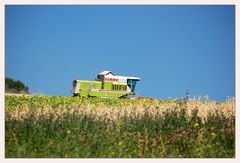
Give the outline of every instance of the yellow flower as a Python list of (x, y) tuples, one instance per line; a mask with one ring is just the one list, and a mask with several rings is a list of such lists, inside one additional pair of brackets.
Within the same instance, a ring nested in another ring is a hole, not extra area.
[(122, 145), (122, 144), (121, 140), (118, 144), (118, 145)]
[(196, 123), (195, 122), (194, 127), (198, 127), (199, 125), (200, 124)]
[(207, 145), (207, 147), (211, 149), (213, 147), (211, 145)]
[(215, 136), (216, 138), (217, 134), (213, 132), (211, 134), (214, 138)]

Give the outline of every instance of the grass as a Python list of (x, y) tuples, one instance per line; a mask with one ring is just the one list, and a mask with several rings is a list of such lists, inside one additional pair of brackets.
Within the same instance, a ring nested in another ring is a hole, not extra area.
[(128, 99), (111, 99), (60, 97), (32, 96), (5, 96), (5, 157), (10, 158), (231, 158), (235, 157), (235, 102), (231, 100), (220, 103), (209, 101), (163, 101), (147, 99), (134, 100)]

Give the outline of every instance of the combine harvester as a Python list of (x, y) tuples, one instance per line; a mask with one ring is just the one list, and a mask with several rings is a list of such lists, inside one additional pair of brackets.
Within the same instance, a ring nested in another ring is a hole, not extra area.
[(78, 80), (74, 80), (71, 92), (72, 92), (74, 96), (89, 97), (113, 98), (121, 98), (126, 97), (129, 95), (135, 95), (134, 91), (136, 86), (136, 82), (141, 80), (139, 79), (141, 78), (134, 77), (118, 76), (113, 73), (110, 71), (102, 71), (102, 72), (98, 74), (96, 79), (94, 81)]

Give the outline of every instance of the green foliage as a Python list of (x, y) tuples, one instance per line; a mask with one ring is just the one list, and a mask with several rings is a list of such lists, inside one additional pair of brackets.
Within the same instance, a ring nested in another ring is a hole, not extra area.
[(29, 94), (29, 88), (22, 83), (22, 82), (18, 80), (16, 81), (13, 79), (6, 77), (5, 80), (5, 89), (6, 93), (25, 93)]
[[(205, 157), (210, 158), (220, 158), (225, 157), (230, 158), (235, 156), (235, 126), (234, 103), (223, 103), (219, 105), (212, 103), (204, 103), (180, 101), (159, 101), (155, 100), (107, 99), (71, 97), (54, 97), (36, 96), (28, 97), (6, 96), (5, 99), (5, 156), (8, 158), (18, 157), (31, 158), (35, 157), (40, 158), (177, 158), (181, 157), (190, 158), (194, 157), (199, 158)], [(210, 108), (212, 114), (203, 115), (200, 109), (196, 108), (202, 106)], [(193, 110), (190, 115), (189, 110)], [(208, 119), (203, 120), (204, 116)], [(227, 110), (228, 112), (221, 112)]]

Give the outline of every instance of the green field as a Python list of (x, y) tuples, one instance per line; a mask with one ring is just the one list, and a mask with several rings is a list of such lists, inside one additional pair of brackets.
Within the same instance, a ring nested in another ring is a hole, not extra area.
[(235, 157), (235, 104), (234, 100), (230, 100), (220, 103), (208, 101), (201, 102), (197, 101), (185, 101), (181, 100), (175, 101), (165, 101), (146, 99), (140, 99), (136, 100), (128, 99), (106, 99), (90, 98), (70, 97), (24, 96), (5, 96), (5, 157), (8, 158), (184, 158), (231, 158)]

